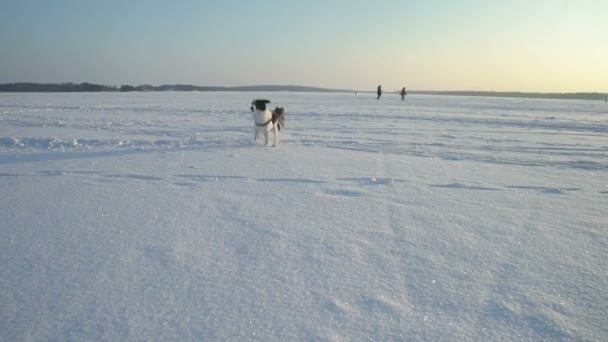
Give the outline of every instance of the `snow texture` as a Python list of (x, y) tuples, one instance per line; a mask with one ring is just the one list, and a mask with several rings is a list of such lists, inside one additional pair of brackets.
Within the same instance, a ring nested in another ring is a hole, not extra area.
[[(4, 199), (0, 211), (0, 341), (85, 340), (375, 341), (608, 340), (608, 106), (602, 102), (409, 95), (403, 103), (396, 94), (377, 100), (370, 94), (259, 93), (152, 93), (0, 94), (0, 189)], [(286, 128), (276, 148), (254, 144), (250, 100), (264, 97), (287, 109)]]

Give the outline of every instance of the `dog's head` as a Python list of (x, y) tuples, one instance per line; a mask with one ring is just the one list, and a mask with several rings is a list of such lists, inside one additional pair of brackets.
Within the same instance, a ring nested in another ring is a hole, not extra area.
[(275, 110), (274, 108), (273, 112), (275, 115), (280, 115), (284, 114), (284, 107), (275, 107)]
[(253, 101), (251, 106), (250, 108), (252, 112), (255, 110), (265, 111), (266, 109), (266, 104), (270, 103), (271, 102), (270, 100), (262, 99), (257, 99)]

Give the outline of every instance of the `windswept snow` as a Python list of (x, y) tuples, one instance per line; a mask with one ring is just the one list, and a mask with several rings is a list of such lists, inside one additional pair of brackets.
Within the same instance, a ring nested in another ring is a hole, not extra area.
[[(608, 340), (608, 300), (608, 106), (602, 102), (426, 96), (384, 97), (378, 102), (373, 95), (289, 93), (166, 93), (0, 94), (0, 189), (5, 198), (0, 208), (0, 340), (277, 340), (347, 340), (370, 341), (405, 340)], [(250, 100), (265, 96), (287, 111), (286, 129), (277, 148), (254, 145)]]

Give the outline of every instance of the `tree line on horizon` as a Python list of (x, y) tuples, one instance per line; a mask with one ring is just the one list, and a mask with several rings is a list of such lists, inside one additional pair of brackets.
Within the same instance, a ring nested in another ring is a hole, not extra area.
[(144, 84), (135, 86), (129, 85), (114, 86), (90, 83), (86, 82), (82, 83), (73, 83), (69, 82), (65, 83), (39, 83), (19, 82), (17, 83), (12, 83), (0, 84), (0, 92), (120, 92), (145, 91), (184, 90), (182, 91), (195, 90), (196, 86), (186, 85), (174, 85), (176, 86), (165, 85), (156, 87), (151, 85)]
[(10, 83), (0, 84), (0, 92), (129, 92), (136, 91), (140, 92), (153, 91), (283, 91), (322, 92), (351, 92), (351, 90), (329, 89), (314, 87), (286, 85), (264, 85), (242, 86), (231, 87), (209, 86), (199, 86), (188, 84), (179, 84), (155, 86), (147, 84), (139, 85), (135, 86), (131, 85), (111, 86), (84, 82), (86, 83), (37, 83), (19, 82), (17, 83)]
[(79, 84), (70, 82), (66, 83), (37, 83), (22, 82), (18, 83), (12, 83), (0, 84), (0, 91), (5, 92), (89, 92), (112, 91), (119, 91), (119, 88), (114, 86), (109, 86), (84, 82)]
[[(90, 83), (41, 83), (17, 82), (0, 84), (0, 92), (141, 92), (164, 91), (266, 91), (270, 92), (281, 91), (304, 92), (332, 92), (351, 93), (356, 91), (343, 89), (331, 89), (315, 87), (284, 85), (262, 85), (227, 87), (211, 86), (199, 86), (188, 84), (180, 84), (155, 86), (147, 84), (134, 86), (130, 85), (113, 86)], [(608, 101), (608, 94), (595, 92), (551, 93), (523, 92), (466, 91), (435, 91), (413, 90), (407, 93), (414, 94), (468, 96), (528, 98), (569, 99)], [(362, 91), (367, 94), (374, 91)]]

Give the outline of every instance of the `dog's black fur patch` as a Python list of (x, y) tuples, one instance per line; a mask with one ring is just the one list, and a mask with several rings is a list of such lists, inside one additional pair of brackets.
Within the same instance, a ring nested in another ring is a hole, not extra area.
[(254, 110), (258, 110), (265, 111), (266, 109), (266, 104), (270, 103), (271, 102), (270, 100), (262, 99), (257, 99), (252, 102), (252, 106), (250, 108), (253, 113)]

